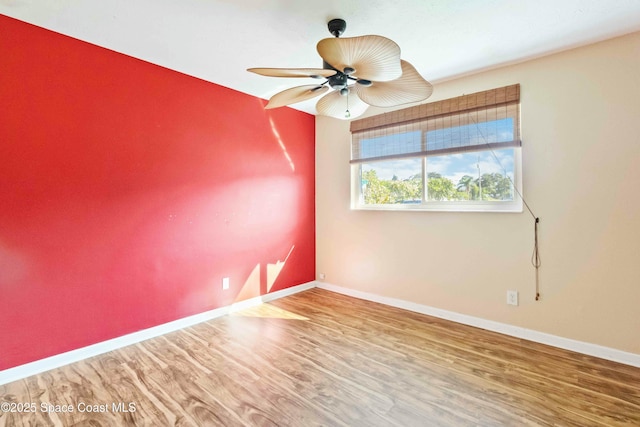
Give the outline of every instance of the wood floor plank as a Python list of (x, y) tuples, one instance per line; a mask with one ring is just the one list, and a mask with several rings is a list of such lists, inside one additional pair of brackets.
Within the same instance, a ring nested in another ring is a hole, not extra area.
[[(0, 403), (33, 403), (38, 410), (28, 413), (0, 412), (0, 427), (29, 426), (350, 426), (640, 426), (640, 369), (334, 293), (313, 289), (91, 358), (0, 387)], [(70, 413), (46, 411), (47, 405), (70, 405), (76, 410)], [(82, 403), (97, 410), (80, 411)]]

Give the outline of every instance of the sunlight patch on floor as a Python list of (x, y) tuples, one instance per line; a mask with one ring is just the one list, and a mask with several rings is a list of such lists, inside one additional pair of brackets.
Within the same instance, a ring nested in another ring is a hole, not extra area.
[(233, 316), (248, 317), (271, 318), (276, 318), (294, 320), (310, 320), (305, 317), (280, 308), (267, 303), (258, 305), (234, 312), (229, 315)]

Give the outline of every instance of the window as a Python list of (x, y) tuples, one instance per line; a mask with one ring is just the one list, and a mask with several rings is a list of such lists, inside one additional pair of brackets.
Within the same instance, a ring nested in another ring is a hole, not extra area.
[(352, 207), (358, 209), (405, 209), (471, 211), (522, 211), (522, 201), (517, 190), (521, 188), (521, 150), (519, 116), (519, 84), (410, 108), (352, 122)]

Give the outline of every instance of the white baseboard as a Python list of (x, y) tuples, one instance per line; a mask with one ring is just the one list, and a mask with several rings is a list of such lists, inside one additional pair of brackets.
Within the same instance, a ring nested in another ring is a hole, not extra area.
[(338, 286), (323, 282), (313, 281), (243, 301), (140, 331), (15, 367), (0, 371), (0, 385), (5, 384), (120, 348), (219, 317), (237, 311), (281, 298), (316, 287), (346, 295), (456, 322), (572, 351), (633, 366), (640, 367), (640, 355), (598, 345), (570, 339), (498, 322), (436, 308), (403, 300), (381, 296)]
[(640, 368), (640, 355), (598, 345), (561, 337), (533, 330), (440, 309), (403, 300), (381, 296), (375, 294), (359, 291), (322, 282), (315, 282), (315, 285), (319, 288), (353, 297), (383, 304), (464, 324), (515, 337), (572, 351)]
[(81, 348), (15, 367), (0, 371), (0, 385), (15, 381), (56, 368), (146, 340), (216, 318), (247, 308), (310, 289), (316, 286), (315, 282), (310, 282), (271, 293), (191, 316), (129, 334)]

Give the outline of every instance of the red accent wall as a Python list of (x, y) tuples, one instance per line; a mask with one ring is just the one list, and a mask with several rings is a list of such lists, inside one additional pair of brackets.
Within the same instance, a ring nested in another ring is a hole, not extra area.
[[(315, 273), (314, 161), (315, 121), (312, 115), (286, 108), (263, 110), (266, 101), (0, 15), (0, 370), (5, 369), (233, 303), (237, 299), (255, 296), (313, 280)], [(222, 277), (230, 277), (231, 289), (222, 291)]]

